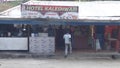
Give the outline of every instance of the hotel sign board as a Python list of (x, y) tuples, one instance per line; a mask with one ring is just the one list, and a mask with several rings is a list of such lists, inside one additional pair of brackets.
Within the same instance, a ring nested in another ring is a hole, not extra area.
[(61, 6), (47, 5), (29, 5), (23, 4), (21, 5), (22, 9), (21, 7), (22, 17), (25, 18), (48, 18), (63, 19), (78, 19), (78, 6)]

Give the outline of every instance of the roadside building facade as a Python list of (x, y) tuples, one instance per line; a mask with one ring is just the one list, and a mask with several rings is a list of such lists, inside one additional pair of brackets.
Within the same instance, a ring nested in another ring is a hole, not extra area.
[[(96, 51), (100, 50), (104, 51), (108, 50), (113, 51), (119, 51), (120, 45), (119, 38), (120, 33), (119, 29), (120, 29), (119, 25), (119, 20), (104, 20), (84, 19), (80, 19), (80, 15), (81, 9), (79, 5), (79, 2), (69, 2), (45, 1), (31, 1), (21, 5), (21, 14), (22, 18), (10, 19), (1, 19), (0, 24), (1, 22), (1, 28), (0, 32), (1, 40), (2, 45), (0, 46), (0, 50), (13, 50), (24, 51), (32, 53), (36, 53), (44, 55), (52, 55), (56, 53), (54, 52), (63, 51), (64, 49), (64, 42), (63, 35), (68, 31), (71, 33), (72, 37), (72, 46), (74, 51), (86, 51), (84, 50), (91, 51)], [(8, 44), (6, 44), (6, 40), (8, 40)], [(14, 37), (14, 42), (13, 40)], [(11, 44), (12, 46), (9, 45)]]

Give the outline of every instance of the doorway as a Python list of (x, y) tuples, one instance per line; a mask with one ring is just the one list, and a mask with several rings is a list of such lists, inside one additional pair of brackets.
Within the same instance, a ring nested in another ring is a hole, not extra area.
[(55, 46), (56, 50), (64, 50), (65, 45), (64, 42), (63, 36), (65, 32), (64, 26), (56, 26), (55, 31)]
[(64, 50), (65, 45), (64, 42), (63, 36), (65, 32), (69, 30), (71, 34), (72, 38), (72, 44), (73, 50), (85, 50), (92, 49), (92, 45), (90, 41), (91, 39), (91, 31), (90, 26), (85, 25), (87, 26), (81, 25), (83, 26), (68, 26), (70, 27), (64, 26), (57, 26), (56, 31), (55, 40), (56, 38), (55, 42), (56, 46), (55, 44), (56, 48), (56, 50)]
[(78, 50), (91, 49), (91, 44), (89, 44), (89, 37), (91, 33), (90, 32), (90, 26), (75, 26), (74, 28), (74, 32), (72, 34), (73, 39), (72, 37), (73, 40), (72, 41), (73, 48), (74, 50)]

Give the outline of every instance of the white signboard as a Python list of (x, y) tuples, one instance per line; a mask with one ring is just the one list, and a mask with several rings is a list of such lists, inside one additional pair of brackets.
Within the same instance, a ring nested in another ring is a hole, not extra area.
[(78, 6), (60, 6), (46, 5), (30, 5), (22, 4), (21, 7), (22, 7), (21, 12), (22, 10), (22, 17), (27, 18), (48, 18), (63, 19), (78, 19)]

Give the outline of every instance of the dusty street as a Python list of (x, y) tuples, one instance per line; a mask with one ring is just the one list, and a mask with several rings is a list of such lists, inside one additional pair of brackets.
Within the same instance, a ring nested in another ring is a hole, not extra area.
[(34, 59), (36, 58), (32, 59), (34, 58), (23, 58), (19, 59), (21, 58), (17, 59), (18, 58), (14, 59), (0, 59), (0, 68), (89, 68), (87, 67), (92, 68), (120, 68), (120, 59), (114, 60), (110, 58), (87, 58), (81, 57), (83, 58), (56, 58), (58, 59), (52, 58), (40, 58)]

